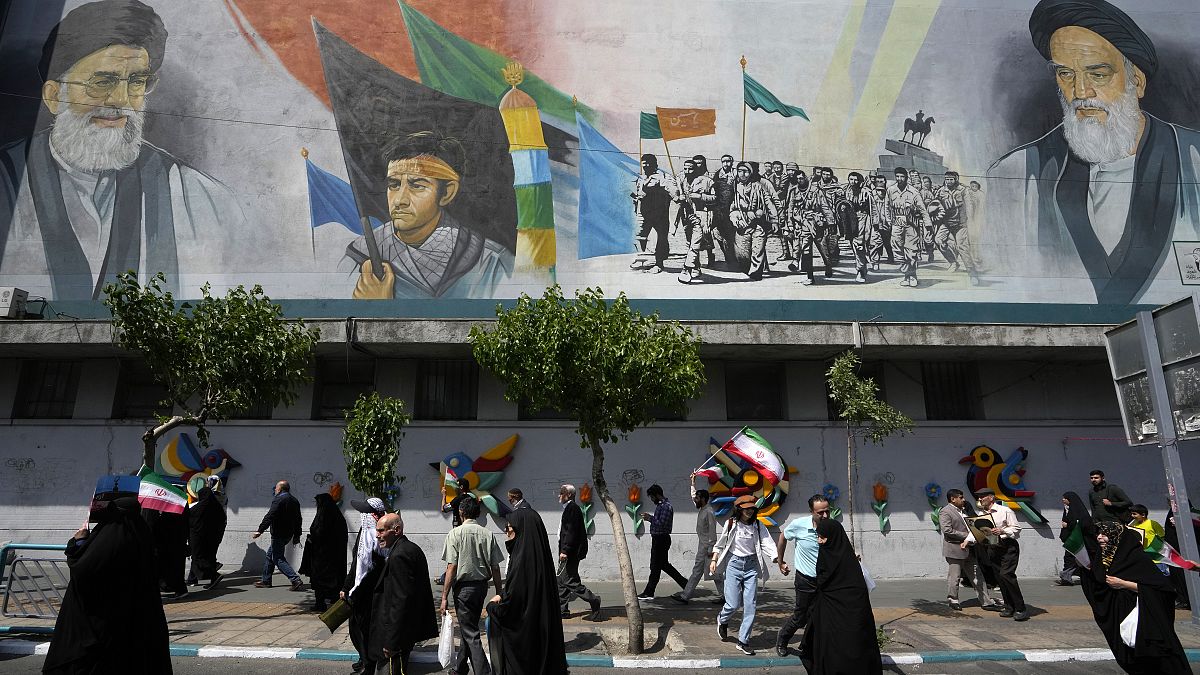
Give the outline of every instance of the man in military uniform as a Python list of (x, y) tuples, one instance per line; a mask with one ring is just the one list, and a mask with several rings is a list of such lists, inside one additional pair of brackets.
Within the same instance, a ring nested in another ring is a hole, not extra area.
[[(944, 216), (943, 210), (937, 198), (930, 176), (921, 176), (919, 181), (914, 178), (912, 184), (918, 187), (929, 214), (932, 227), (922, 232), (924, 249), (927, 257), (927, 262), (933, 262), (938, 230), (941, 226)], [(947, 262), (953, 262), (951, 257), (947, 257)], [(944, 249), (943, 256), (947, 255)]]
[(887, 184), (885, 176), (881, 174), (875, 174), (871, 176), (872, 182), (871, 188), (874, 198), (874, 208), (871, 214), (871, 224), (874, 232), (868, 257), (871, 264), (871, 271), (878, 271), (884, 253), (886, 250), (888, 264), (895, 264), (895, 259), (891, 239), (891, 228), (890, 211), (887, 206)]
[(708, 249), (710, 256), (713, 247), (711, 233), (714, 209), (716, 205), (716, 193), (713, 179), (707, 175), (707, 160), (702, 154), (685, 161), (683, 178), (675, 200), (680, 206), (677, 212), (677, 222), (681, 220), (688, 245), (683, 272), (679, 275), (678, 279), (682, 284), (701, 280), (700, 257), (702, 251)]
[(743, 161), (738, 164), (737, 171), (738, 182), (730, 213), (730, 219), (737, 231), (744, 236), (749, 236), (751, 257), (749, 270), (747, 274), (750, 280), (759, 280), (769, 270), (765, 249), (765, 237), (771, 222), (775, 221), (779, 215), (779, 204), (769, 183), (761, 179), (750, 162)]
[(895, 183), (888, 187), (886, 196), (890, 219), (892, 224), (891, 233), (893, 247), (901, 252), (902, 286), (917, 287), (917, 267), (920, 257), (920, 250), (922, 243), (921, 228), (931, 229), (932, 225), (925, 202), (918, 190), (908, 183), (908, 170), (898, 166), (895, 170)]
[[(637, 241), (641, 254), (630, 264), (631, 269), (642, 269), (656, 274), (663, 272), (663, 265), (669, 254), (668, 230), (669, 226), (669, 210), (672, 197), (672, 181), (667, 175), (659, 170), (656, 156), (652, 154), (643, 154), (641, 158), (642, 173), (637, 177), (632, 195), (635, 211), (635, 221), (639, 226)], [(653, 263), (644, 257), (647, 250), (649, 235), (652, 229), (656, 235)]]
[[(795, 163), (789, 163), (785, 169), (785, 174), (788, 178), (781, 196), (781, 237), (784, 249), (791, 261), (788, 266), (789, 271), (798, 271), (803, 249), (800, 241), (802, 225), (800, 215), (810, 184), (808, 177)], [(811, 249), (808, 257), (811, 262)]]
[(819, 216), (817, 220), (818, 226), (816, 233), (816, 246), (825, 262), (824, 277), (832, 277), (840, 256), (840, 234), (838, 230), (835, 210), (838, 203), (845, 200), (844, 190), (830, 167), (821, 167), (819, 173), (820, 181), (814, 181), (815, 189), (815, 206)]
[(936, 244), (944, 251), (950, 250), (955, 257), (950, 268), (952, 272), (962, 270), (967, 272), (973, 286), (978, 284), (977, 267), (972, 255), (968, 227), (969, 217), (968, 192), (966, 187), (959, 182), (959, 173), (949, 170), (945, 175), (944, 184), (937, 191), (937, 198), (941, 205), (943, 216), (942, 226), (938, 228)]
[(730, 207), (734, 198), (737, 179), (733, 156), (725, 153), (720, 159), (721, 167), (712, 174), (716, 197), (712, 230), (714, 238), (718, 240), (726, 269), (733, 270), (738, 268), (736, 234), (730, 220)]
[(857, 229), (850, 241), (851, 247), (856, 259), (856, 282), (865, 283), (867, 279), (868, 251), (874, 246), (873, 242), (878, 235), (877, 229), (872, 226), (872, 216), (878, 209), (874, 191), (865, 186), (862, 174), (858, 172), (851, 172), (848, 176), (848, 183), (845, 192), (845, 197), (854, 208), (857, 219)]

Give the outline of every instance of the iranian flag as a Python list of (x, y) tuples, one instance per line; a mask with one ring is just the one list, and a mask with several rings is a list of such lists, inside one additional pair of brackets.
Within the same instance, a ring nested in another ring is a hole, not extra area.
[(1146, 545), (1145, 550), (1153, 556), (1168, 565), (1188, 570), (1198, 569), (1196, 564), (1191, 561), (1186, 559), (1172, 547), (1162, 537), (1152, 537), (1149, 543)]
[(142, 508), (169, 513), (184, 513), (187, 503), (187, 498), (185, 493), (177, 487), (170, 484), (158, 474), (148, 470), (141, 477), (138, 500)]
[(744, 427), (737, 434), (722, 446), (722, 450), (737, 456), (750, 463), (755, 470), (761, 474), (766, 481), (772, 485), (777, 485), (785, 475), (785, 468), (781, 459), (773, 450), (770, 444), (750, 427)]
[(1091, 563), (1090, 557), (1084, 544), (1084, 535), (1080, 523), (1077, 521), (1074, 525), (1066, 540), (1063, 543), (1064, 548), (1074, 556), (1079, 565), (1090, 570)]

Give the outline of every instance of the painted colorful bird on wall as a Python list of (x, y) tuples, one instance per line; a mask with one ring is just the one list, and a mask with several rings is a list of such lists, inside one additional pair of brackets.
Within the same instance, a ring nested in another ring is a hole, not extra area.
[(242, 465), (230, 456), (224, 449), (217, 448), (206, 450), (203, 455), (187, 433), (180, 433), (163, 447), (156, 460), (155, 472), (174, 485), (185, 486), (193, 476), (205, 477), (211, 475), (219, 476), (222, 484), (227, 484), (230, 470)]
[(458, 495), (458, 479), (466, 479), (470, 487), (470, 491), (490, 512), (501, 517), (510, 511), (507, 501), (496, 499), (490, 492), (500, 484), (503, 477), (503, 470), (513, 461), (511, 454), (520, 436), (515, 434), (473, 460), (463, 452), (456, 452), (446, 456), (439, 462), (431, 462), (430, 466), (439, 472), (442, 484), (446, 489), (446, 504)]
[(1024, 483), (1025, 465), (1029, 452), (1023, 447), (1018, 447), (1005, 461), (1000, 461), (998, 453), (987, 445), (981, 445), (973, 449), (971, 453), (959, 460), (959, 464), (969, 464), (966, 481), (969, 490), (974, 497), (981, 490), (989, 488), (995, 492), (997, 499), (1003, 502), (1012, 509), (1024, 512), (1029, 519), (1036, 523), (1045, 523), (1046, 520), (1030, 503), (1036, 495), (1035, 491), (1027, 489)]
[(708, 450), (709, 458), (695, 473), (696, 478), (706, 478), (709, 482), (710, 502), (716, 515), (721, 518), (731, 513), (734, 501), (741, 495), (749, 494), (758, 498), (758, 520), (769, 526), (777, 526), (774, 516), (786, 498), (789, 490), (789, 476), (795, 471), (777, 453), (771, 452), (769, 466), (729, 451), (714, 438), (710, 438)]

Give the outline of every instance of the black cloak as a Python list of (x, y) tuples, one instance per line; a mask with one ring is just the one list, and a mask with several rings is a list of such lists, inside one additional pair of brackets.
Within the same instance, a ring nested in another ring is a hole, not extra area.
[(803, 640), (803, 662), (809, 675), (882, 675), (882, 663), (869, 595), (860, 565), (843, 527), (837, 521), (827, 518), (817, 524), (817, 536), (827, 540), (819, 546), (816, 569), (816, 592)]
[[(216, 574), (215, 558), (227, 525), (227, 517), (224, 507), (207, 485), (199, 491), (196, 502), (190, 506), (187, 512), (188, 516), (190, 553), (193, 561), (193, 571)], [(211, 565), (212, 569), (196, 570), (198, 561), (202, 562), (201, 567)]]
[(72, 540), (67, 543), (66, 555), (71, 574), (42, 672), (57, 675), (91, 675), (97, 673), (119, 673), (131, 675), (169, 675), (172, 671), (169, 652), (168, 631), (158, 587), (154, 547), (148, 527), (140, 516), (136, 495), (116, 499), (95, 515), (97, 523), (88, 537), (80, 541)]
[(348, 538), (347, 522), (329, 493), (319, 493), (315, 498), (317, 509), (310, 527), (307, 543), (303, 555), (300, 573), (308, 575), (316, 598), (333, 600), (337, 599), (345, 581), (347, 566), (346, 562)]
[[(1168, 577), (1161, 572), (1144, 551), (1138, 533), (1117, 523), (1098, 523), (1098, 529), (1109, 537), (1109, 543), (1102, 548), (1100, 560), (1093, 565), (1095, 585), (1091, 600), (1095, 618), (1120, 668), (1132, 675), (1168, 675), (1193, 673), (1174, 628), (1174, 590)], [(1125, 645), (1120, 636), (1120, 624), (1136, 606), (1139, 612), (1137, 635), (1133, 649)], [(1137, 583), (1138, 591), (1110, 588), (1105, 581), (1106, 575)]]
[(501, 600), (487, 605), (492, 668), (496, 675), (551, 675), (568, 673), (557, 585), (556, 569), (544, 524), (538, 513), (531, 509), (517, 509), (507, 516), (507, 522), (515, 531), (514, 546)]
[[(421, 548), (402, 535), (396, 541), (382, 566), (382, 572), (373, 590), (368, 655), (371, 660), (379, 664), (379, 673), (383, 672), (387, 660), (382, 651), (386, 646), (396, 659), (402, 651), (411, 650), (416, 643), (438, 636), (438, 628), (427, 560)], [(401, 669), (397, 665), (395, 673)]]
[[(1069, 504), (1063, 520), (1068, 524), (1061, 529), (1059, 537), (1061, 542), (1066, 542), (1077, 523), (1081, 525), (1082, 531), (1084, 548), (1093, 566), (1100, 558), (1100, 547), (1096, 539), (1097, 531), (1096, 524), (1087, 505), (1076, 492), (1070, 491), (1063, 494), (1063, 498), (1067, 499)], [(1096, 582), (1096, 578), (1091, 570), (1083, 570), (1080, 576), (1081, 589), (1091, 605)]]

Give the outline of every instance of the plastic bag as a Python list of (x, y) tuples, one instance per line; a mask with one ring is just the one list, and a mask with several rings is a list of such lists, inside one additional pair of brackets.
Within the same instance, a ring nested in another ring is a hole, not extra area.
[(868, 590), (869, 591), (875, 590), (876, 584), (873, 580), (867, 567), (860, 562), (860, 566), (864, 580), (864, 581)]
[(1132, 648), (1135, 647), (1138, 627), (1139, 611), (1139, 604), (1135, 604), (1135, 606), (1126, 618), (1122, 620), (1119, 630), (1122, 641), (1125, 645)]
[(453, 621), (449, 612), (443, 613), (438, 645), (438, 658), (442, 668), (447, 668), (450, 664), (454, 656), (453, 635)]

